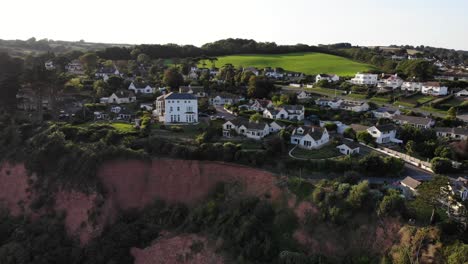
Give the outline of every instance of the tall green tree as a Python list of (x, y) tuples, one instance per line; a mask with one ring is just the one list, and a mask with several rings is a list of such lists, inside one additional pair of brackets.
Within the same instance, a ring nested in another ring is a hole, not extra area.
[(184, 81), (183, 76), (181, 75), (176, 67), (172, 67), (168, 69), (164, 72), (163, 83), (168, 86), (173, 90), (180, 88), (178, 87), (182, 85), (183, 85)]
[(19, 77), (21, 74), (23, 63), (20, 59), (11, 58), (8, 54), (4, 53), (0, 53), (0, 110), (6, 111), (11, 113), (15, 111), (16, 105), (16, 95), (20, 87), (20, 81)]

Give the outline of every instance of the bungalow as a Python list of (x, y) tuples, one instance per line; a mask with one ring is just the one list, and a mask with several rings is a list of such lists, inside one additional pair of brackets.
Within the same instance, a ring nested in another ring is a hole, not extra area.
[(422, 83), (418, 82), (403, 82), (401, 86), (401, 90), (404, 91), (404, 90), (413, 91), (421, 91), (422, 87)]
[(377, 109), (372, 111), (373, 114), (375, 118), (391, 118), (396, 115), (400, 115), (401, 113), (398, 109), (394, 109), (386, 107), (381, 107)]
[(265, 109), (263, 112), (263, 117), (273, 119), (280, 119), (297, 120), (299, 121), (304, 119), (304, 114), (305, 110), (304, 106), (300, 105), (283, 105), (285, 106), (275, 108)]
[(270, 129), (269, 125), (263, 122), (254, 122), (244, 119), (240, 118), (228, 121), (223, 124), (223, 137), (231, 137), (235, 135), (235, 134), (242, 135), (248, 138), (252, 139), (259, 140), (270, 134)]
[(97, 78), (101, 78), (105, 81), (106, 81), (112, 76), (121, 76), (120, 72), (114, 67), (101, 67), (96, 71), (95, 75)]
[(446, 86), (442, 86), (440, 82), (427, 82), (422, 85), (422, 90), (420, 91), (424, 94), (426, 94), (436, 96), (443, 96), (448, 94), (448, 89)]
[(135, 82), (132, 82), (127, 89), (132, 91), (136, 94), (152, 94), (157, 90), (149, 85), (147, 85)]
[(417, 189), (421, 184), (421, 182), (409, 176), (408, 176), (400, 182), (400, 185), (404, 195), (407, 198), (411, 198), (417, 195)]
[(378, 82), (378, 76), (377, 74), (363, 73), (357, 73), (354, 78), (352, 78), (350, 82), (353, 84), (360, 85), (376, 85)]
[(411, 116), (403, 115), (394, 115), (391, 119), (396, 123), (400, 125), (409, 125), (418, 128), (430, 129), (435, 123), (433, 119), (426, 117)]
[(228, 104), (234, 104), (240, 101), (242, 98), (233, 94), (226, 93), (222, 93), (222, 94), (213, 95), (209, 100), (210, 104), (213, 105), (218, 106), (222, 106)]
[(317, 74), (315, 80), (316, 83), (322, 80), (325, 80), (329, 82), (335, 82), (339, 81), (339, 76), (338, 76), (334, 74), (328, 75), (330, 74)]
[(119, 90), (111, 95), (110, 97), (105, 97), (100, 99), (100, 102), (106, 104), (122, 104), (136, 102), (136, 97), (133, 91), (125, 90)]
[(293, 130), (291, 137), (291, 144), (297, 145), (301, 148), (308, 149), (317, 149), (321, 147), (329, 142), (329, 135), (327, 129), (313, 126), (302, 126)]
[(468, 140), (468, 128), (460, 128), (440, 127), (436, 127), (435, 129), (437, 137), (443, 137), (452, 139), (457, 140)]
[(312, 98), (311, 94), (305, 91), (303, 91), (297, 94), (297, 99), (300, 100), (307, 100)]
[(336, 98), (332, 99), (320, 98), (321, 99), (317, 99), (315, 102), (317, 105), (322, 106), (329, 107), (333, 109), (338, 109), (341, 105), (343, 101), (342, 99), (338, 99)]
[(253, 101), (250, 102), (252, 103), (245, 105), (238, 106), (241, 108), (245, 108), (251, 111), (263, 111), (268, 108), (273, 108), (274, 106), (272, 101), (271, 100), (263, 99), (256, 99)]
[(347, 155), (358, 154), (360, 151), (360, 147), (359, 143), (352, 141), (347, 141), (342, 144), (338, 146), (337, 147), (342, 154)]
[(468, 90), (466, 89), (464, 89), (456, 93), (455, 94), (456, 97), (467, 97), (468, 95)]
[(368, 103), (364, 101), (360, 101), (344, 100), (341, 104), (339, 108), (345, 110), (356, 112), (364, 112), (369, 110), (369, 108), (370, 108)]
[(287, 125), (281, 121), (275, 120), (276, 121), (272, 121), (269, 125), (270, 129), (270, 133), (274, 133), (278, 132), (287, 128)]
[(367, 131), (371, 136), (375, 138), (376, 142), (377, 143), (381, 144), (390, 143), (402, 143), (402, 141), (396, 138), (396, 127), (392, 124), (388, 124), (384, 125), (381, 125), (373, 126), (367, 129)]

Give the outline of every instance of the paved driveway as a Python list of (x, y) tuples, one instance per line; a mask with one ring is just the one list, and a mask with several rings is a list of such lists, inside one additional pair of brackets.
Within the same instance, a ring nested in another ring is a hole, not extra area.
[(232, 120), (238, 117), (226, 111), (223, 106), (217, 106), (215, 107), (217, 112), (216, 116), (224, 116), (224, 119), (227, 120)]

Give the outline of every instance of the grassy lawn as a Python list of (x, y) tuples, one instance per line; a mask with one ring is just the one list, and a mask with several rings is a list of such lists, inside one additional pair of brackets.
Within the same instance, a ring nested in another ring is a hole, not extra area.
[(434, 108), (429, 106), (423, 106), (418, 109), (420, 109), (424, 111), (435, 113), (446, 115), (447, 113), (447, 111), (439, 109)]
[(295, 148), (293, 152), (292, 151), (292, 155), (298, 158), (309, 159), (323, 159), (336, 157), (342, 155), (338, 150), (335, 145), (331, 144), (328, 144), (320, 149), (314, 150), (307, 150), (299, 148)]
[(388, 104), (389, 102), (389, 98), (381, 97), (374, 97), (370, 98), (370, 101), (378, 104)]
[(451, 99), (443, 103), (443, 104), (447, 104), (453, 107), (459, 106), (460, 104), (464, 102), (464, 100), (461, 100), (455, 97)]
[[(335, 95), (335, 89), (322, 88), (318, 87), (316, 88), (311, 88), (305, 89), (309, 92), (311, 92), (326, 95), (334, 97)], [(336, 95), (340, 95), (342, 91), (340, 90), (336, 90)]]
[(111, 123), (110, 125), (120, 132), (129, 133), (127, 132), (132, 132), (136, 131), (133, 125), (134, 124), (122, 123)]
[(413, 98), (417, 100), (415, 101), (421, 104), (424, 104), (429, 102), (435, 99), (434, 97), (429, 96), (425, 96), (421, 94), (419, 94), (417, 95), (410, 98)]
[[(206, 127), (208, 125), (204, 123), (200, 123), (196, 125), (169, 125), (165, 126), (165, 129), (161, 129), (161, 125), (159, 124), (154, 124), (152, 128), (152, 134), (164, 137), (173, 139), (194, 140), (196, 136), (200, 134), (202, 129)], [(178, 129), (176, 128), (180, 128), (183, 130), (179, 131), (173, 131), (173, 129)]]
[[(230, 63), (237, 67), (242, 66), (247, 67), (251, 66), (259, 68), (272, 67), (280, 67), (289, 71), (301, 72), (306, 74), (313, 75), (321, 73), (333, 73), (342, 76), (353, 76), (357, 72), (361, 72), (376, 69), (373, 66), (353, 61), (343, 57), (320, 53), (308, 52), (306, 53), (269, 54), (256, 54), (238, 55), (218, 57), (218, 61), (215, 62), (217, 67), (221, 67), (226, 64)], [(211, 67), (211, 62), (205, 61), (205, 67)], [(203, 67), (203, 62), (200, 62), (199, 67)]]
[(366, 95), (364, 94), (363, 94), (352, 93), (347, 95), (345, 96), (352, 99), (359, 100), (366, 99)]
[(397, 106), (402, 106), (410, 108), (413, 108), (417, 105), (415, 104), (410, 102), (404, 101), (399, 101), (401, 100), (394, 102), (394, 105)]

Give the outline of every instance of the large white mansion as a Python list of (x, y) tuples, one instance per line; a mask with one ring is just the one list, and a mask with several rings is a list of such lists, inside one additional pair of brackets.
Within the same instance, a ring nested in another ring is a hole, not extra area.
[(153, 112), (154, 116), (158, 117), (159, 121), (163, 122), (167, 124), (176, 123), (198, 123), (198, 103), (197, 98), (195, 95), (187, 93), (171, 93), (164, 95), (159, 96), (155, 102), (155, 109)]

